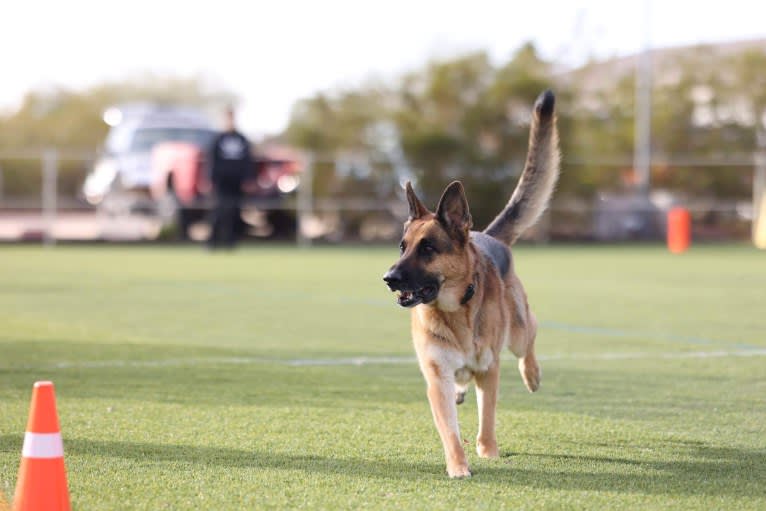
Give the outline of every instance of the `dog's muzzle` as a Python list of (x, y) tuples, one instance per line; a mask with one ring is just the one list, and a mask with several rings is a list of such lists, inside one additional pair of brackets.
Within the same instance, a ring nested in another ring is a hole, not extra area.
[(427, 304), (435, 300), (438, 294), (439, 288), (438, 283), (429, 279), (423, 282), (412, 282), (404, 272), (395, 266), (390, 269), (382, 278), (392, 292), (398, 292), (397, 302), (400, 306), (408, 308), (423, 303)]

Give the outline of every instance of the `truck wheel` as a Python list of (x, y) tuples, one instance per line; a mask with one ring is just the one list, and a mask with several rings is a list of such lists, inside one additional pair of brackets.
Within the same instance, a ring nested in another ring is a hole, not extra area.
[(175, 238), (181, 241), (189, 241), (189, 228), (191, 224), (190, 213), (188, 209), (184, 208), (172, 187), (169, 187), (166, 194), (159, 200), (157, 207), (160, 218), (164, 227), (172, 229)]
[(173, 191), (172, 196), (176, 204), (175, 225), (178, 239), (181, 241), (187, 241), (190, 239), (189, 234), (189, 229), (192, 223), (191, 218), (191, 211), (183, 206), (181, 202)]
[(271, 238), (282, 240), (291, 239), (295, 237), (296, 233), (296, 219), (294, 214), (286, 210), (272, 210), (267, 213), (267, 219), (273, 228)]

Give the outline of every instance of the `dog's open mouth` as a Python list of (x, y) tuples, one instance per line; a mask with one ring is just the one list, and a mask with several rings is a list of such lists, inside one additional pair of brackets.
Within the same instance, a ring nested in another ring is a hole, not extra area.
[(394, 290), (397, 294), (397, 303), (403, 307), (413, 307), (422, 303), (428, 303), (434, 300), (439, 290), (434, 286), (428, 285), (416, 290)]

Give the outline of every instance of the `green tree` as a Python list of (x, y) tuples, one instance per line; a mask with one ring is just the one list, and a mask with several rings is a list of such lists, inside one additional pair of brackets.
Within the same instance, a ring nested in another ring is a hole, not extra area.
[[(370, 127), (388, 123), (394, 126), (409, 173), (427, 202), (434, 203), (446, 184), (455, 178), (465, 182), (477, 228), (486, 224), (506, 200), (522, 168), (527, 148), (528, 122), (532, 104), (539, 92), (550, 87), (556, 92), (559, 127), (563, 159), (557, 197), (575, 196), (589, 198), (601, 190), (626, 189), (633, 173), (635, 83), (632, 62), (624, 59), (592, 63), (571, 72), (561, 72), (551, 63), (541, 58), (531, 44), (524, 45), (501, 65), (495, 65), (483, 51), (431, 63), (402, 77), (392, 85), (381, 84), (329, 94), (319, 94), (296, 105), (286, 136), (290, 142), (313, 151), (327, 159), (355, 153), (357, 161), (374, 161), (378, 144), (370, 134)], [(749, 170), (698, 165), (700, 161), (749, 158), (756, 146), (756, 132), (764, 127), (761, 119), (766, 108), (766, 54), (763, 50), (723, 51), (700, 47), (656, 51), (655, 58), (652, 113), (652, 147), (655, 160), (677, 162), (672, 165), (656, 165), (652, 170), (652, 186), (686, 191), (697, 195), (744, 196), (750, 192)], [(373, 165), (356, 177), (328, 164), (323, 182), (326, 190), (343, 190), (350, 195), (366, 194), (379, 183), (402, 178), (387, 165)]]
[(464, 182), (472, 207), (472, 213), (477, 227), (484, 227), (508, 199), (525, 160), (528, 138), (529, 120), (533, 103), (541, 91), (552, 87), (565, 96), (563, 85), (554, 86), (552, 66), (539, 57), (534, 47), (530, 43), (520, 48), (504, 66), (494, 67), (485, 52), (477, 52), (446, 61), (431, 63), (424, 71), (411, 75), (404, 80), (399, 92), (403, 104), (395, 116), (401, 132), (404, 147), (420, 188), (429, 204), (435, 202), (444, 188), (451, 180), (459, 179)]
[[(350, 194), (375, 193), (368, 188), (391, 190), (393, 186), (381, 186), (386, 183), (397, 185), (403, 172), (394, 172), (390, 159), (379, 158), (381, 141), (373, 135), (381, 125), (390, 127), (396, 135), (408, 175), (413, 177), (426, 200), (433, 203), (450, 180), (459, 179), (465, 181), (477, 226), (487, 223), (506, 201), (523, 166), (527, 148), (528, 124), (533, 102), (541, 91), (552, 87), (552, 66), (540, 58), (532, 45), (525, 45), (504, 65), (496, 67), (485, 52), (477, 52), (442, 61), (432, 62), (423, 69), (406, 74), (394, 85), (379, 84), (333, 94), (320, 94), (298, 103), (294, 109), (285, 136), (289, 142), (312, 151), (322, 160), (338, 158), (342, 160), (350, 154), (367, 155), (358, 159), (371, 168), (359, 179), (333, 165), (317, 166), (320, 180), (315, 186), (315, 194), (331, 193), (342, 189)], [(571, 96), (562, 86), (556, 86), (557, 92), (563, 98)], [(381, 130), (390, 135), (391, 129)]]
[[(210, 85), (200, 78), (168, 78), (148, 75), (124, 82), (105, 83), (85, 90), (72, 90), (61, 88), (50, 90), (29, 92), (24, 98), (18, 110), (7, 115), (0, 115), (0, 152), (34, 151), (52, 147), (70, 151), (81, 151), (86, 155), (95, 153), (104, 141), (109, 127), (102, 120), (103, 110), (111, 105), (124, 102), (143, 101), (204, 107), (221, 106), (236, 100), (234, 95), (218, 87)], [(26, 159), (5, 160), (1, 162), (3, 172), (5, 196), (39, 196), (40, 184), (40, 161)], [(59, 162), (59, 190), (61, 194), (74, 196), (82, 182), (88, 162), (79, 158), (63, 159)]]

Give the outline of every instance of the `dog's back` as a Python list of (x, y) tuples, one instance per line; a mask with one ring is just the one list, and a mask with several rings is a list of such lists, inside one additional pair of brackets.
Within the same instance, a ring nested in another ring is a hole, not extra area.
[(491, 236), (482, 232), (472, 231), (470, 239), (481, 253), (485, 255), (498, 271), (501, 278), (505, 278), (511, 268), (511, 256), (509, 247)]

